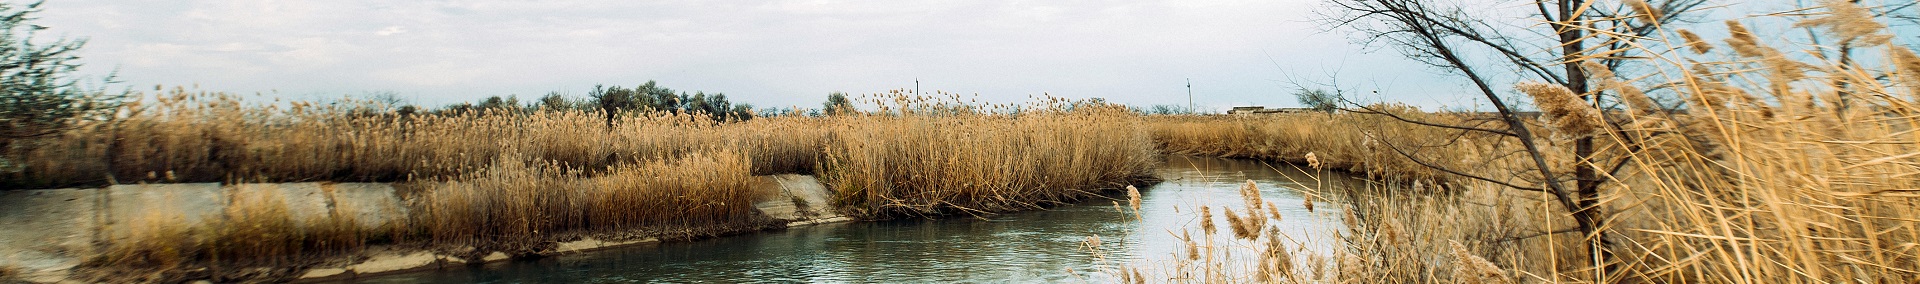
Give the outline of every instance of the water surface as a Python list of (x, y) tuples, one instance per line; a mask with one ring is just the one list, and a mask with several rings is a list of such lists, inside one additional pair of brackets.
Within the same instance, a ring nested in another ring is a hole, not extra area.
[[(1220, 208), (1241, 208), (1240, 186), (1250, 179), (1259, 186), (1264, 200), (1275, 204), (1284, 217), (1278, 224), (1303, 252), (1325, 252), (1333, 249), (1329, 236), (1339, 225), (1335, 206), (1318, 202), (1314, 212), (1308, 212), (1297, 189), (1350, 184), (1358, 181), (1339, 174), (1327, 174), (1316, 180), (1313, 170), (1252, 161), (1174, 156), (1155, 173), (1167, 181), (1142, 190), (1141, 215), (1114, 208), (1115, 200), (1099, 199), (1053, 209), (976, 218), (826, 224), (690, 242), (647, 244), (532, 260), (524, 260), (356, 279), (361, 283), (587, 283), (670, 282), (1112, 282), (1100, 271), (1118, 264), (1148, 267), (1179, 256), (1184, 250), (1178, 235), (1184, 229), (1199, 237), (1198, 206), (1210, 205), (1218, 222), (1225, 222)], [(1098, 253), (1087, 246), (1090, 235), (1100, 238)], [(1224, 247), (1233, 243), (1223, 235), (1216, 240)]]

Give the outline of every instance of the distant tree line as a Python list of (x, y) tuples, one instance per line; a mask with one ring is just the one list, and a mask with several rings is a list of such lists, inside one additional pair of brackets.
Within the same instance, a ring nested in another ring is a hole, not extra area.
[(358, 102), (367, 105), (354, 113), (360, 116), (391, 116), (436, 115), (448, 116), (469, 115), (527, 114), (543, 111), (585, 111), (602, 113), (609, 125), (613, 124), (622, 113), (637, 112), (654, 112), (704, 115), (716, 121), (741, 121), (761, 117), (788, 116), (824, 116), (849, 114), (857, 111), (845, 92), (830, 93), (819, 109), (789, 107), (755, 109), (752, 104), (732, 102), (724, 93), (715, 93), (678, 91), (660, 86), (655, 80), (631, 87), (597, 85), (583, 97), (572, 97), (559, 92), (552, 92), (535, 100), (523, 102), (518, 96), (491, 96), (475, 102), (460, 102), (433, 109), (425, 109), (408, 103), (393, 93), (374, 93), (361, 97)]

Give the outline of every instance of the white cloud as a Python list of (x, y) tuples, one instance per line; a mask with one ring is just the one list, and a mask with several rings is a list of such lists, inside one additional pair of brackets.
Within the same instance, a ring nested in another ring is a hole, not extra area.
[[(247, 93), (272, 89), (294, 94), (396, 91), (435, 104), (506, 94), (536, 95), (555, 90), (579, 93), (597, 83), (629, 85), (652, 80), (676, 89), (728, 93), (731, 98), (760, 105), (815, 105), (828, 91), (871, 92), (910, 87), (916, 77), (928, 88), (973, 93), (998, 102), (1016, 102), (1042, 92), (1072, 97), (1102, 97), (1134, 104), (1185, 103), (1184, 78), (1193, 78), (1201, 103), (1229, 104), (1253, 101), (1275, 106), (1292, 102), (1277, 82), (1285, 72), (1314, 72), (1326, 66), (1365, 60), (1366, 65), (1398, 64), (1395, 54), (1353, 55), (1341, 36), (1316, 33), (1307, 13), (1316, 0), (1266, 1), (920, 1), (828, 0), (659, 2), (595, 0), (565, 1), (364, 1), (179, 2), (71, 0), (46, 3), (42, 22), (60, 32), (92, 39), (83, 55), (93, 71), (119, 68), (121, 79), (132, 85), (207, 83), (212, 89)], [(1433, 77), (1416, 68), (1361, 66), (1346, 70), (1365, 79)], [(1406, 78), (1395, 84), (1431, 84)]]
[(374, 33), (380, 36), (388, 36), (400, 34), (407, 32), (404, 27), (398, 26), (388, 26)]

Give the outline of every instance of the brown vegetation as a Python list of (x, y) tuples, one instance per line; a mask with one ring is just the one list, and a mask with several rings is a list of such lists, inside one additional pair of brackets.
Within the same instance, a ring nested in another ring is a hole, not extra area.
[[(1563, 130), (1550, 137), (1537, 137), (1554, 169), (1591, 168), (1604, 177), (1597, 203), (1606, 214), (1606, 242), (1582, 236), (1567, 210), (1541, 189), (1543, 179), (1515, 153), (1491, 151), (1515, 140), (1387, 120), (1379, 115), (1355, 113), (1252, 118), (1177, 118), (1153, 121), (1156, 139), (1170, 151), (1283, 160), (1315, 159), (1334, 167), (1355, 169), (1388, 179), (1428, 180), (1436, 167), (1463, 171), (1444, 180), (1446, 191), (1410, 190), (1432, 185), (1420, 183), (1323, 193), (1347, 205), (1349, 226), (1342, 235), (1347, 249), (1323, 262), (1339, 265), (1338, 282), (1652, 282), (1761, 283), (1906, 282), (1920, 277), (1920, 220), (1916, 220), (1920, 169), (1915, 163), (1920, 98), (1899, 76), (1918, 73), (1899, 62), (1912, 49), (1876, 41), (1887, 31), (1860, 32), (1862, 18), (1808, 23), (1854, 39), (1852, 48), (1884, 47), (1891, 62), (1799, 61), (1739, 28), (1729, 43), (1734, 60), (1679, 59), (1681, 47), (1706, 52), (1688, 32), (1669, 50), (1652, 51), (1650, 76), (1638, 79), (1613, 78), (1612, 72), (1593, 72), (1600, 91), (1621, 96), (1634, 111), (1604, 114), (1606, 125), (1591, 124), (1591, 111), (1576, 103), (1559, 102), (1548, 121), (1531, 121), (1534, 127)], [(1684, 112), (1647, 111), (1641, 87), (1659, 86), (1659, 95), (1677, 101)], [(1565, 145), (1585, 133), (1596, 133), (1595, 161), (1577, 161)], [(1472, 125), (1475, 114), (1427, 113), (1417, 121), (1438, 121), (1453, 125)], [(1528, 87), (1542, 105), (1566, 97), (1565, 89), (1547, 90)], [(1407, 166), (1408, 155), (1436, 165)], [(1834, 7), (1832, 17), (1848, 16), (1849, 7)], [(1595, 243), (1605, 250), (1599, 255), (1586, 250)], [(1853, 5), (1836, 0), (1828, 6)]]
[(231, 265), (296, 266), (311, 263), (297, 257), (357, 251), (372, 243), (419, 243), (444, 248), (467, 247), (521, 254), (551, 249), (552, 243), (588, 234), (611, 234), (620, 237), (686, 238), (764, 226), (770, 221), (751, 212), (753, 175), (816, 172), (836, 193), (835, 202), (857, 216), (877, 218), (953, 214), (987, 214), (1059, 204), (1149, 178), (1157, 154), (1137, 118), (1118, 106), (1050, 100), (1024, 107), (976, 106), (894, 93), (883, 98), (878, 111), (821, 117), (782, 116), (739, 121), (716, 121), (700, 115), (636, 112), (619, 115), (610, 128), (599, 113), (579, 111), (488, 111), (442, 114), (379, 112), (380, 106), (348, 102), (330, 105), (248, 102), (237, 96), (172, 89), (142, 103), (125, 106), (112, 122), (89, 124), (16, 150), (26, 170), (0, 174), (0, 183), (13, 188), (88, 185), (108, 183), (358, 181), (398, 182), (412, 216), (397, 228), (357, 228), (349, 216), (305, 223), (272, 197), (240, 189), (222, 220), (202, 227), (184, 227), (177, 217), (156, 212), (94, 262), (100, 266), (170, 269), (212, 263)]
[(976, 214), (1030, 209), (1091, 196), (1095, 189), (1118, 188), (1150, 177), (1153, 166), (1157, 163), (1157, 152), (1136, 117), (1120, 107), (1090, 104), (1035, 107), (1013, 116), (971, 114), (945, 115), (936, 107), (906, 103), (899, 107), (906, 115), (867, 118), (863, 123), (847, 123), (835, 132), (837, 140), (826, 152), (822, 180), (835, 191), (838, 206), (870, 214), (907, 214), (916, 215), (958, 213)]

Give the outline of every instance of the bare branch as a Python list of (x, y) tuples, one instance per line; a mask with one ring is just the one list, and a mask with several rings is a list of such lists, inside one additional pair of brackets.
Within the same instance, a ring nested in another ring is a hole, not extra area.
[[(1542, 188), (1521, 186), (1501, 181), (1462, 172), (1427, 162), (1407, 153), (1395, 146), (1390, 142), (1376, 138), (1375, 141), (1382, 141), (1381, 144), (1385, 145), (1394, 152), (1411, 161), (1422, 166), (1455, 175), (1469, 178), (1488, 182), (1516, 189), (1539, 192), (1548, 192)], [(1370, 133), (1367, 137), (1373, 137)]]
[(1399, 121), (1425, 126), (1470, 131), (1475, 131), (1488, 133), (1511, 137), (1518, 137), (1513, 133), (1503, 130), (1463, 126), (1450, 125), (1427, 122), (1410, 119), (1400, 116), (1391, 112), (1377, 110), (1364, 106), (1358, 106), (1361, 110), (1343, 109), (1345, 111), (1354, 113), (1380, 115), (1389, 117)]

